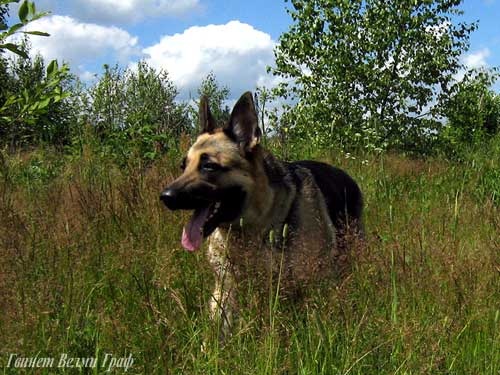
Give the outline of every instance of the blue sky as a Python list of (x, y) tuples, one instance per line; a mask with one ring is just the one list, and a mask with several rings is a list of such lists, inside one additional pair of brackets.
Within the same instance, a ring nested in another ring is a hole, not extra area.
[(487, 49), (490, 54), (487, 59), (488, 66), (500, 66), (500, 0), (464, 0), (462, 7), (464, 14), (463, 19), (469, 22), (479, 20), (479, 29), (471, 35), (471, 47), (470, 52), (475, 52)]
[[(265, 67), (273, 62), (272, 51), (281, 33), (287, 30), (291, 22), (285, 8), (288, 4), (283, 1), (256, 0), (252, 1), (186, 0), (36, 0), (38, 8), (52, 11), (52, 15), (38, 21), (32, 28), (51, 32), (51, 38), (33, 38), (33, 47), (48, 59), (56, 58), (70, 62), (73, 71), (85, 80), (91, 80), (95, 73), (100, 73), (103, 63), (118, 63), (125, 67), (143, 58), (155, 67), (167, 69), (184, 97), (194, 94), (202, 78), (211, 71), (215, 72), (219, 80), (230, 87), (234, 98), (242, 91), (254, 89), (256, 85), (273, 85), (274, 79), (266, 74)], [(490, 66), (500, 66), (500, 0), (464, 0), (462, 7), (465, 13), (461, 19), (467, 21), (479, 20), (479, 30), (472, 35), (470, 51), (463, 58), (465, 63), (471, 67)]]

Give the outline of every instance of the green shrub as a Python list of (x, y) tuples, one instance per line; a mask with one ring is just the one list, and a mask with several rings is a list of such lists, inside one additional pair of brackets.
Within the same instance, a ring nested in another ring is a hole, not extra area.
[(177, 147), (181, 134), (191, 132), (191, 123), (188, 117), (187, 105), (176, 102), (177, 90), (169, 78), (167, 73), (163, 71), (158, 72), (144, 62), (139, 62), (134, 69), (123, 70), (116, 66), (111, 68), (105, 64), (104, 73), (98, 82), (88, 90), (88, 104), (84, 122), (88, 122), (106, 149), (124, 163), (132, 154), (138, 154), (142, 158), (151, 160), (172, 147)]

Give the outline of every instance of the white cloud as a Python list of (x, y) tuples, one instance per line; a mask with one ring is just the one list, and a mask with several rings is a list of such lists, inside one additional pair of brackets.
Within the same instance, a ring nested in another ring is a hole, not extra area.
[(76, 8), (80, 17), (87, 20), (110, 23), (114, 22), (125, 23), (133, 23), (138, 22), (148, 17), (175, 16), (180, 16), (190, 12), (194, 11), (200, 7), (199, 0), (76, 0)]
[(82, 23), (68, 16), (56, 16), (46, 17), (29, 24), (28, 30), (38, 30), (50, 33), (51, 37), (32, 37), (31, 41), (33, 48), (33, 52), (38, 52), (48, 61), (54, 59), (69, 62), (72, 67), (94, 62), (98, 57), (109, 58), (109, 62), (118, 61), (124, 64), (128, 62), (131, 57), (139, 54), (138, 38), (130, 35), (127, 31), (116, 27), (108, 27), (87, 23)]
[(146, 61), (152, 66), (158, 69), (165, 69), (184, 95), (191, 91), (193, 95), (204, 77), (212, 71), (216, 74), (218, 81), (230, 88), (234, 98), (244, 91), (254, 89), (256, 85), (270, 84), (273, 80), (266, 73), (266, 66), (272, 64), (274, 59), (273, 50), (275, 44), (270, 35), (238, 21), (232, 21), (224, 25), (210, 25), (202, 27), (192, 27), (179, 34), (164, 36), (160, 42), (143, 50), (146, 56)]
[(96, 80), (97, 76), (97, 74), (86, 70), (84, 66), (80, 65), (78, 68), (79, 72), (80, 72), (79, 76), (81, 80), (82, 80), (85, 82), (91, 82)]
[(465, 66), (470, 69), (488, 67), (487, 58), (491, 55), (491, 51), (487, 48), (483, 48), (483, 49), (465, 55), (463, 59)]
[(465, 66), (457, 72), (454, 76), (455, 81), (462, 81), (467, 71), (471, 70), (484, 68), (488, 68), (489, 64), (487, 62), (487, 58), (490, 56), (491, 52), (488, 48), (484, 48), (464, 55), (461, 58), (461, 63)]

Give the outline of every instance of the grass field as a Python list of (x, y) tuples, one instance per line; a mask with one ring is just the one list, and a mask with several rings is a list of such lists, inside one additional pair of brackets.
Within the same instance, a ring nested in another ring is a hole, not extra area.
[[(7, 375), (21, 370), (7, 367), (10, 355), (48, 357), (59, 358), (62, 353), (75, 358), (97, 357), (102, 365), (107, 352), (118, 358), (132, 355), (134, 362), (126, 373), (149, 374), (474, 374), (500, 374), (500, 162), (486, 153), (459, 164), (437, 160), (415, 160), (396, 155), (352, 159), (333, 155), (323, 158), (347, 170), (359, 183), (365, 195), (366, 250), (353, 253), (352, 270), (346, 278), (311, 291), (309, 297), (297, 306), (271, 297), (265, 302), (251, 294), (240, 296), (245, 305), (234, 334), (222, 349), (217, 342), (217, 324), (208, 319), (205, 307), (214, 281), (202, 251), (191, 255), (180, 247), (181, 229), (188, 215), (170, 213), (159, 203), (158, 193), (178, 171), (178, 159), (165, 157), (148, 168), (132, 164), (123, 169), (87, 150), (83, 155), (62, 162), (56, 153), (39, 151), (0, 158), (0, 366)], [(22, 370), (28, 373), (106, 373), (106, 365), (91, 369), (50, 368)], [(208, 342), (205, 351), (200, 350), (204, 340)]]

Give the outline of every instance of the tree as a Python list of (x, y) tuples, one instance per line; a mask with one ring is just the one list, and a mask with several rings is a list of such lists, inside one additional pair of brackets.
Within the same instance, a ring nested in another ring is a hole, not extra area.
[[(2, 85), (0, 85), (0, 103), (4, 103), (6, 99), (6, 87), (10, 78), (7, 73), (7, 62), (2, 54), (2, 50), (0, 48), (0, 82), (2, 82)], [(8, 11), (8, 7), (5, 3), (5, 5), (0, 5), (0, 30), (4, 30), (7, 29), (7, 18), (9, 14)]]
[(0, 4), (0, 30), (6, 30), (7, 28), (7, 22), (6, 20), (9, 14), (8, 12), (8, 8), (7, 4)]
[(186, 110), (185, 106), (176, 102), (178, 91), (167, 72), (163, 70), (158, 71), (151, 67), (146, 62), (142, 61), (137, 64), (137, 69), (128, 72), (126, 76), (127, 84), (125, 94), (127, 106), (127, 116), (126, 121), (131, 127), (135, 124), (140, 124), (143, 126), (147, 124), (153, 126), (157, 135), (167, 134), (176, 139), (190, 126), (186, 116)]
[[(8, 4), (18, 2), (13, 0), (0, 0), (0, 78), (3, 82), (0, 91), (0, 142), (15, 146), (30, 144), (42, 141), (54, 144), (62, 144), (68, 141), (69, 130), (68, 126), (68, 109), (65, 100), (70, 94), (64, 89), (69, 87), (72, 79), (67, 65), (59, 66), (56, 60), (51, 61), (45, 69), (45, 63), (39, 55), (33, 59), (29, 54), (30, 46), (27, 36), (50, 36), (46, 33), (38, 31), (23, 31), (23, 27), (49, 13), (37, 13), (34, 2), (24, 0), (19, 8), (18, 15), (20, 22), (8, 27), (6, 20), (8, 13)], [(6, 49), (18, 56), (9, 62), (1, 55)], [(19, 42), (6, 39), (21, 32), (24, 36)]]
[(264, 86), (260, 86), (256, 88), (254, 95), (254, 100), (262, 132), (262, 139), (264, 144), (268, 143), (267, 142), (267, 136), (270, 131), (269, 126), (266, 126), (269, 119), (271, 121), (275, 120), (273, 116), (277, 113), (277, 108), (270, 109), (268, 106), (275, 98), (273, 95), (272, 90)]
[(58, 62), (54, 60), (46, 66), (40, 54), (34, 57), (30, 57), (30, 43), (25, 39), (18, 47), (29, 57), (11, 58), (5, 62), (5, 79), (0, 95), (0, 139), (2, 143), (15, 147), (23, 145), (31, 145), (43, 142), (57, 145), (68, 144), (70, 136), (72, 120), (75, 112), (70, 107), (70, 103), (66, 100), (70, 94), (73, 78), (66, 65), (59, 67)]
[[(209, 99), (209, 104), (212, 114), (219, 125), (223, 125), (229, 120), (230, 114), (230, 110), (226, 103), (231, 92), (227, 86), (223, 86), (218, 82), (214, 72), (210, 72), (203, 80), (197, 91), (198, 97), (205, 96)], [(192, 109), (193, 119), (196, 129), (198, 125), (198, 111), (199, 105), (196, 101), (195, 105)]]
[(364, 141), (378, 145), (401, 146), (429, 133), (429, 127), (439, 126), (440, 122), (428, 120), (436, 105), (449, 90), (453, 82), (453, 77), (461, 68), (459, 57), (468, 48), (469, 34), (476, 28), (476, 24), (453, 23), (453, 16), (461, 13), (458, 8), (461, 0), (291, 0), (292, 8), (288, 10), (294, 22), (289, 30), (282, 35), (275, 51), (276, 67), (270, 69), (275, 75), (286, 78), (277, 91), (283, 97), (293, 96), (299, 103), (294, 107), (295, 131), (326, 144), (369, 137)]
[(146, 159), (153, 159), (172, 142), (178, 142), (181, 133), (188, 131), (190, 123), (187, 114), (186, 106), (176, 102), (177, 90), (166, 71), (157, 71), (143, 62), (139, 62), (134, 69), (123, 70), (116, 66), (112, 68), (107, 65), (104, 66), (104, 73), (100, 80), (89, 91), (89, 101), (90, 105), (86, 116), (104, 143), (111, 146), (111, 152), (125, 161), (132, 152), (137, 152)]
[(103, 138), (116, 131), (125, 128), (125, 114), (126, 106), (124, 105), (125, 99), (125, 88), (126, 86), (124, 72), (117, 66), (111, 67), (107, 64), (103, 65), (104, 71), (103, 75), (95, 85), (89, 89), (90, 101), (91, 106), (88, 112), (89, 121), (94, 127), (97, 133)]
[(496, 94), (491, 88), (498, 76), (496, 70), (492, 71), (483, 70), (477, 71), (472, 70), (466, 73), (464, 77), (455, 86), (453, 92), (443, 106), (443, 115), (446, 119), (446, 125), (443, 132), (443, 137), (445, 141), (451, 145), (451, 149), (460, 149), (460, 145), (467, 145), (478, 144), (486, 139), (500, 132), (500, 95)]

